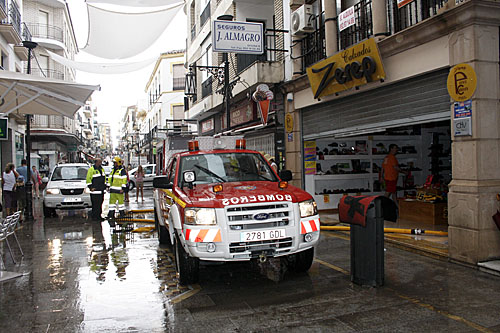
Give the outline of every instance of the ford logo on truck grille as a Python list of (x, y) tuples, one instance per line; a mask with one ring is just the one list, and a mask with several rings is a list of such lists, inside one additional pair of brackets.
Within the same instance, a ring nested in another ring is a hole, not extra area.
[(267, 213), (257, 213), (259, 214), (255, 214), (253, 217), (254, 220), (260, 220), (258, 221), (266, 220), (270, 218), (270, 215)]

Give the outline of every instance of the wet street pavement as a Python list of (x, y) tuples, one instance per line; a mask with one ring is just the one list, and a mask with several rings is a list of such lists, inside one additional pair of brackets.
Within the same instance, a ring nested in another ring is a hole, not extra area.
[[(11, 240), (17, 265), (13, 263), (4, 244), (0, 247), (5, 265), (3, 270), (22, 273), (21, 277), (0, 282), (0, 332), (264, 332), (275, 331), (298, 332), (444, 332), (500, 332), (500, 277), (455, 264), (406, 251), (386, 243), (385, 262), (385, 285), (379, 288), (361, 287), (350, 282), (350, 244), (344, 233), (323, 232), (314, 263), (309, 272), (300, 274), (287, 273), (282, 281), (276, 282), (253, 265), (246, 263), (201, 266), (199, 284), (184, 287), (177, 284), (172, 252), (169, 247), (159, 246), (155, 233), (150, 231), (113, 233), (106, 222), (92, 222), (82, 213), (43, 219), (40, 202), (36, 202), (36, 221), (25, 222), (17, 233), (24, 253), (22, 260), (15, 242)], [(152, 209), (151, 193), (143, 203), (131, 202), (130, 209)]]

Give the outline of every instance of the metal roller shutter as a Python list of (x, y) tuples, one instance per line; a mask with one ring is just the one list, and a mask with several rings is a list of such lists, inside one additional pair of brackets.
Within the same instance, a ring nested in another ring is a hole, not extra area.
[(395, 83), (381, 88), (350, 96), (332, 102), (303, 109), (302, 113), (303, 135), (304, 139), (310, 139), (329, 136), (339, 137), (364, 134), (372, 132), (382, 131), (386, 128), (450, 119), (450, 98), (447, 91), (447, 83), (448, 69), (444, 69)]

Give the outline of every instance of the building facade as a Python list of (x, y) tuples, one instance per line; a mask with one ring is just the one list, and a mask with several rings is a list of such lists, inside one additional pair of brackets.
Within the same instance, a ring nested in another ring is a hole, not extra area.
[[(287, 161), (296, 161), (286, 166), (294, 171), (294, 179), (314, 195), (322, 209), (334, 208), (343, 193), (383, 193), (379, 176), (382, 159), (391, 143), (403, 148), (397, 158), (412, 174), (411, 182), (407, 177), (399, 180), (400, 214), (424, 222), (427, 208), (440, 215), (427, 223), (437, 224), (440, 219), (447, 222), (449, 235), (449, 256), (453, 260), (474, 264), (500, 257), (500, 235), (491, 218), (498, 206), (496, 195), (500, 189), (500, 175), (498, 171), (500, 78), (499, 71), (499, 49), (500, 3), (486, 0), (442, 1), (417, 0), (401, 3), (397, 1), (290, 1), (290, 14), (314, 22), (310, 31), (303, 25), (291, 26), (293, 77), (283, 85), (290, 97), (286, 103), (286, 113), (291, 125), (286, 131), (294, 138), (287, 141)], [(465, 105), (453, 101), (448, 93), (449, 75), (458, 64), (468, 64), (477, 75), (477, 89)], [(468, 111), (470, 132), (466, 133), (455, 126), (463, 126), (462, 108)], [(423, 203), (411, 196), (422, 190), (429, 195), (431, 201)], [(435, 203), (447, 195), (447, 203)]]
[(168, 133), (176, 133), (180, 135), (193, 130), (193, 125), (188, 124), (184, 104), (185, 70), (184, 64), (185, 62), (185, 55), (184, 50), (175, 50), (162, 53), (156, 62), (145, 89), (147, 95), (148, 107), (144, 121), (140, 122), (140, 133), (144, 133), (141, 137), (141, 152), (147, 156), (147, 163), (156, 163), (162, 171), (165, 166), (165, 162), (164, 158), (165, 154), (165, 135)]
[[(28, 60), (28, 50), (22, 45), (22, 41), (31, 39), (31, 34), (24, 22), (24, 16), (22, 12), (23, 1), (14, 1), (2, 0), (0, 3), (0, 66), (2, 70), (16, 72), (23, 72), (23, 61)], [(7, 118), (7, 125), (6, 132), (2, 133), (2, 137), (0, 141), (0, 159), (2, 168), (8, 163), (12, 162), (19, 166), (22, 159), (26, 157), (25, 152), (25, 117), (11, 113)]]
[[(75, 70), (57, 63), (50, 58), (48, 51), (72, 60), (78, 51), (75, 35), (68, 6), (66, 0), (30, 1), (23, 1), (23, 8), (26, 24), (32, 35), (32, 40), (40, 45), (34, 49), (31, 64), (31, 74), (43, 77), (75, 82)], [(87, 142), (93, 135), (92, 111), (88, 104), (72, 118), (55, 115), (34, 115), (31, 129), (32, 151), (38, 160), (31, 163), (44, 170), (51, 170), (56, 163), (63, 161), (80, 161), (88, 152), (86, 148)]]
[[(192, 76), (194, 91), (190, 91), (188, 114), (189, 118), (199, 120), (199, 135), (217, 135), (223, 133), (230, 133), (244, 136), (247, 141), (247, 147), (276, 157), (280, 170), (284, 167), (285, 160), (284, 131), (284, 96), (278, 85), (285, 80), (285, 34), (283, 30), (283, 1), (227, 1), (201, 1), (191, 0), (185, 2), (185, 11), (187, 15), (188, 32), (186, 58), (186, 65)], [(263, 29), (264, 49), (263, 54), (243, 54), (229, 53), (227, 58), (229, 92), (225, 94), (224, 69), (226, 65), (223, 53), (213, 52), (212, 40), (213, 36), (213, 21), (224, 15), (229, 15), (236, 21), (262, 24)], [(272, 96), (268, 109), (264, 111), (264, 116), (253, 96), (258, 87), (270, 92), (267, 96)], [(225, 97), (230, 97), (230, 112), (226, 112)]]

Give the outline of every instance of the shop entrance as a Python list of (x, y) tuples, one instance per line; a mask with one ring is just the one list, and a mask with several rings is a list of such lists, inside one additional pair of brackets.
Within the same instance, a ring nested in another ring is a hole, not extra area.
[(361, 136), (327, 137), (304, 141), (305, 173), (306, 190), (314, 196), (320, 210), (329, 213), (336, 213), (340, 198), (344, 195), (364, 195), (375, 194), (384, 195), (387, 189), (382, 174), (382, 164), (389, 151), (389, 147), (394, 144), (399, 148), (396, 157), (401, 172), (397, 176), (396, 189), (399, 212), (399, 227), (447, 231), (447, 201), (448, 185), (451, 180), (451, 143), (450, 120), (386, 129)]

